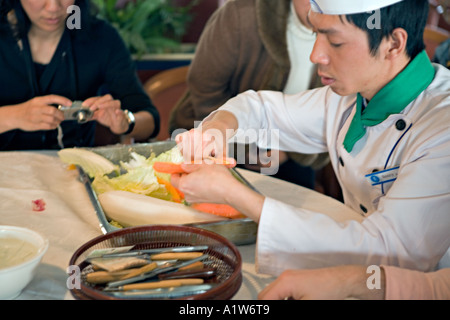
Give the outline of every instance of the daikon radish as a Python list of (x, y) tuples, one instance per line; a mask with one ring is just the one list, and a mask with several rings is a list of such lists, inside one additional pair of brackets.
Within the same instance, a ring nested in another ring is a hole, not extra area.
[(182, 224), (206, 222), (226, 220), (226, 218), (206, 213), (200, 212), (183, 204), (173, 202), (159, 199), (148, 196), (125, 191), (109, 191), (98, 195), (99, 201), (106, 215), (111, 219), (116, 221), (125, 227), (152, 224)]

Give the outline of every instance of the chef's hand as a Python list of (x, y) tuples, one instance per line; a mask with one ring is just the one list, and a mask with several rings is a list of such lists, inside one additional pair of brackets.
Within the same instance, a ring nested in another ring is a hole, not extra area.
[(186, 201), (192, 203), (200, 202), (219, 203), (227, 203), (227, 196), (232, 197), (231, 191), (241, 184), (238, 180), (233, 177), (229, 170), (224, 165), (216, 164), (187, 164), (183, 163), (182, 168), (188, 173), (184, 174), (172, 174), (171, 179), (171, 183), (184, 194)]
[(181, 166), (186, 173), (182, 174), (172, 174), (171, 179), (171, 183), (184, 194), (186, 201), (192, 203), (213, 203), (226, 204), (231, 206), (249, 218), (258, 223), (260, 218), (265, 197), (251, 189), (236, 179), (224, 165), (218, 164), (187, 164), (185, 163)]
[(35, 97), (23, 103), (2, 107), (2, 112), (0, 128), (0, 132), (4, 132), (15, 129), (20, 129), (26, 131), (49, 130), (56, 129), (60, 123), (64, 120), (63, 112), (57, 109), (53, 104), (58, 105), (71, 105), (72, 101), (62, 96), (54, 95), (47, 95), (45, 96)]
[(197, 128), (180, 134), (175, 137), (175, 140), (186, 162), (190, 162), (192, 160), (204, 159), (210, 156), (213, 156), (217, 158), (224, 158), (227, 154), (227, 142), (237, 128), (237, 121), (233, 114), (226, 111), (218, 111), (212, 118), (202, 122), (202, 124)]
[(305, 300), (341, 300), (349, 298), (368, 299), (384, 299), (385, 292), (384, 289), (384, 275), (382, 278), (382, 285), (380, 289), (368, 289), (367, 285), (367, 281), (370, 275), (367, 272), (367, 267), (354, 265), (339, 266), (317, 269), (291, 270), (284, 271), (279, 277), (260, 292), (257, 299), (268, 300), (280, 300), (284, 299)]
[(115, 99), (109, 94), (103, 96), (93, 97), (88, 99), (83, 102), (83, 106), (88, 107), (94, 112), (92, 119), (97, 121), (101, 124), (107, 127), (114, 133), (119, 135), (122, 134), (128, 130), (129, 124), (127, 119), (122, 109), (120, 100)]
[[(250, 149), (246, 150), (245, 157), (245, 161), (244, 168), (254, 171), (259, 171), (273, 169), (278, 169), (285, 162), (290, 158), (287, 153), (283, 151), (277, 150), (264, 150), (260, 149), (256, 150), (256, 153)], [(270, 173), (266, 171), (266, 174), (272, 174)]]

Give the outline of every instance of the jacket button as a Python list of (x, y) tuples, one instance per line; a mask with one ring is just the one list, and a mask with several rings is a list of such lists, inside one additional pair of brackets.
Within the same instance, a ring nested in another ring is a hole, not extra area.
[(360, 205), (360, 209), (365, 213), (367, 213), (367, 208), (365, 207), (361, 204)]
[(397, 129), (397, 130), (401, 131), (405, 129), (406, 128), (406, 124), (404, 120), (401, 119), (397, 121), (395, 125)]
[(339, 158), (339, 163), (342, 164), (340, 165), (344, 167), (344, 163), (342, 158), (340, 156)]

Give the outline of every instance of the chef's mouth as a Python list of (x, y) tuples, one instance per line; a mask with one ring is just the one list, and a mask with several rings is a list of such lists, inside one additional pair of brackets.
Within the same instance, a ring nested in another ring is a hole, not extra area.
[(336, 80), (333, 78), (328, 77), (324, 76), (319, 76), (321, 77), (321, 81), (324, 86), (333, 84)]

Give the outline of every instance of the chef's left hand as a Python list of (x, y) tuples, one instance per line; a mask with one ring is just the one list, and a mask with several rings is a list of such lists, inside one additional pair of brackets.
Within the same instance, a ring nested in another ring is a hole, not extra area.
[(171, 179), (171, 183), (178, 189), (183, 192), (187, 202), (194, 203), (199, 202), (220, 203), (227, 204), (227, 199), (236, 188), (232, 187), (236, 184), (241, 184), (238, 180), (233, 177), (229, 170), (225, 166), (218, 164), (189, 164), (183, 163), (182, 168), (188, 173), (182, 174), (172, 174)]
[(109, 94), (103, 96), (93, 97), (88, 99), (83, 102), (83, 106), (89, 107), (94, 113), (92, 120), (96, 120), (101, 124), (109, 128), (114, 133), (119, 135), (127, 131), (129, 126), (128, 121), (122, 109), (120, 100), (115, 99)]

